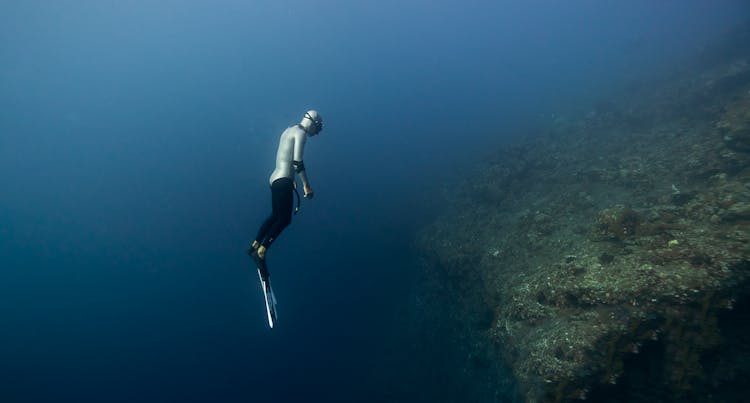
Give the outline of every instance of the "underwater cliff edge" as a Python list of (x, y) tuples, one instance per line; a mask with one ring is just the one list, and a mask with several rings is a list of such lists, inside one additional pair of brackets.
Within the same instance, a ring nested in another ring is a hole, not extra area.
[(502, 149), (454, 188), (448, 202), (452, 206), (421, 233), (417, 244), (424, 258), (422, 280), (412, 314), (423, 328), (435, 327), (438, 321), (451, 321), (440, 330), (454, 348), (456, 372), (475, 385), (465, 385), (464, 398), (535, 401), (738, 401), (749, 389), (750, 369), (750, 54), (750, 29), (745, 27), (689, 64), (677, 66), (673, 76), (630, 88), (576, 117), (559, 118), (544, 132)]

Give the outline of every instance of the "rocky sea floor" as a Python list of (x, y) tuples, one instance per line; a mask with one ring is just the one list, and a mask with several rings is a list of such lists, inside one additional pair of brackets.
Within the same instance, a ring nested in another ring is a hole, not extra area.
[(612, 96), (579, 116), (559, 117), (542, 132), (499, 150), (459, 184), (450, 184), (446, 212), (422, 232), (416, 244), (423, 257), (419, 291), (414, 295), (412, 332), (426, 340), (438, 332), (442, 341), (424, 341), (422, 349), (446, 351), (443, 360), (463, 380), (446, 401), (462, 396), (464, 401), (740, 401), (750, 387), (750, 51), (750, 30), (742, 30), (668, 77), (635, 86)]

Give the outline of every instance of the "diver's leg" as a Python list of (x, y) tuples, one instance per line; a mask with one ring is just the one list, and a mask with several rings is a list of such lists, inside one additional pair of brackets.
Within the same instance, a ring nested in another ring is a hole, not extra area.
[(278, 219), (278, 209), (274, 201), (274, 196), (273, 187), (271, 187), (271, 193), (272, 211), (265, 221), (260, 226), (254, 241), (252, 243), (248, 253), (251, 254), (255, 253), (264, 240), (267, 236), (270, 230), (273, 225)]
[(253, 243), (253, 247), (257, 248), (267, 236), (274, 223), (278, 220), (276, 212), (272, 212), (270, 216), (266, 219), (260, 227), (256, 237)]
[(271, 225), (265, 237), (261, 242), (261, 246), (264, 252), (277, 239), (280, 234), (290, 223), (292, 218), (293, 204), (293, 181), (288, 178), (284, 178), (276, 180), (272, 188), (272, 194), (274, 209), (276, 213), (276, 219)]

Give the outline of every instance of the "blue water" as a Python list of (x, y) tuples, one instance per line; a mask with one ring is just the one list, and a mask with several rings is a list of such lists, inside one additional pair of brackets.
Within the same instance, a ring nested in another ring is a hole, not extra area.
[[(642, 76), (665, 72), (749, 15), (745, 1), (501, 1), (225, 1), (6, 1), (0, 2), (0, 402), (201, 401), (379, 401), (393, 398), (391, 382), (408, 379), (430, 359), (412, 360), (402, 316), (412, 284), (414, 235), (437, 211), (442, 191), (496, 146), (525, 133), (521, 130), (575, 109)], [(279, 302), (279, 326), (268, 330), (258, 280), (244, 249), (271, 208), (267, 179), (273, 166), (278, 134), (313, 107), (325, 117), (325, 132), (308, 142), (305, 161), (316, 194), (269, 251), (269, 262)], [(397, 401), (437, 395), (449, 385), (413, 383)]]

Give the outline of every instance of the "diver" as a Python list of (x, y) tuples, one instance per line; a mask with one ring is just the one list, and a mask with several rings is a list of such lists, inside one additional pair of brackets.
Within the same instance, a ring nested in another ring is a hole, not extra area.
[[(248, 253), (256, 262), (261, 272), (261, 277), (267, 279), (269, 274), (265, 264), (267, 250), (278, 237), (281, 232), (291, 223), (293, 208), (293, 194), (296, 190), (295, 174), (302, 180), (305, 199), (313, 199), (313, 190), (309, 182), (303, 160), (304, 147), (308, 137), (312, 137), (320, 133), (323, 127), (323, 121), (321, 116), (316, 110), (309, 110), (305, 114), (301, 122), (284, 130), (280, 137), (276, 160), (276, 166), (269, 179), (271, 191), (272, 205), (272, 211), (270, 215), (261, 225)], [(298, 202), (300, 196), (297, 192)]]

